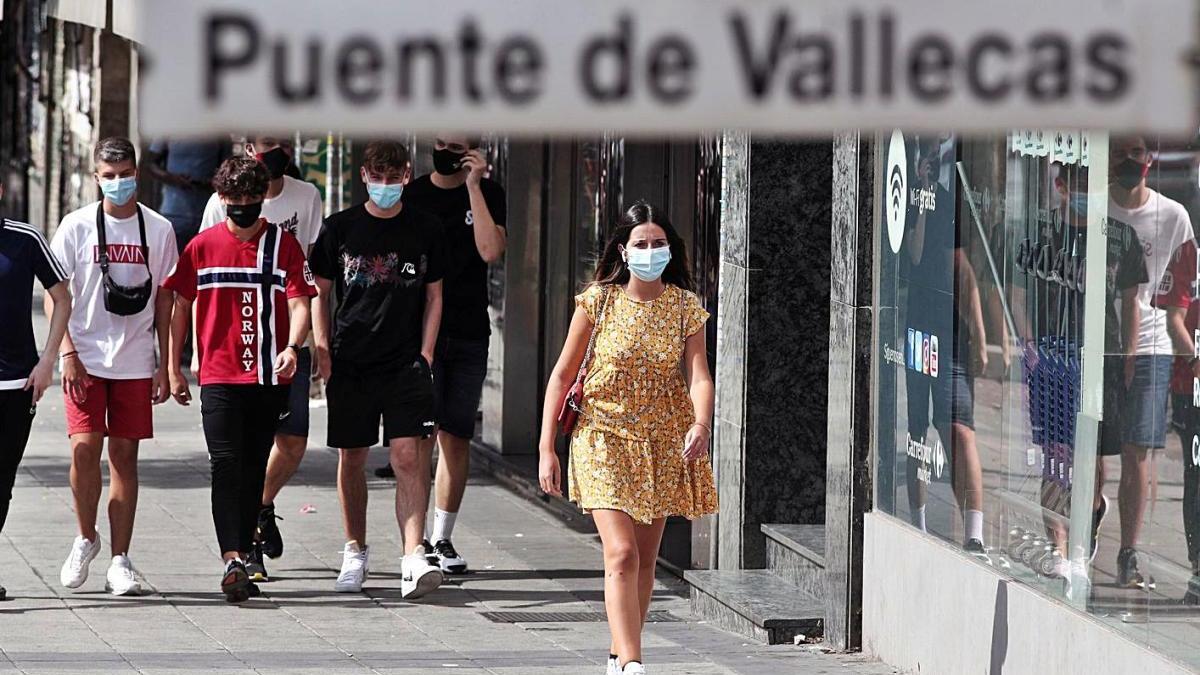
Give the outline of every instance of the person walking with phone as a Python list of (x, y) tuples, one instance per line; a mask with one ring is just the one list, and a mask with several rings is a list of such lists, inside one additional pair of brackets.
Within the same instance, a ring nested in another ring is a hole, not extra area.
[(708, 366), (704, 327), (709, 315), (695, 294), (684, 243), (660, 209), (639, 201), (627, 210), (604, 250), (592, 284), (576, 298), (577, 305), (565, 344), (547, 386), (539, 450), (539, 482), (544, 492), (561, 497), (561, 467), (555, 448), (556, 430), (570, 432), (569, 498), (592, 516), (602, 539), (605, 571), (605, 602), (612, 639), (608, 673), (643, 674), (641, 635), (651, 599), (657, 558), (667, 516), (694, 518), (717, 511), (717, 496), (708, 454), (714, 401), (713, 381)]
[[(170, 296), (157, 290), (178, 259), (174, 230), (167, 219), (136, 201), (138, 174), (135, 148), (127, 138), (111, 137), (98, 141), (93, 154), (95, 177), (103, 198), (65, 216), (51, 240), (51, 249), (69, 279), (69, 289), (74, 302), (68, 331), (61, 346), (62, 380), (71, 453), (70, 479), (79, 532), (60, 571), (60, 583), (69, 590), (81, 587), (88, 577), (89, 565), (102, 550), (95, 524), (103, 485), (100, 464), (104, 441), (108, 436), (109, 484), (108, 514), (112, 557), (105, 586), (113, 595), (139, 595), (143, 587), (129, 556), (138, 496), (138, 454), (140, 441), (153, 437), (152, 404), (164, 403), (170, 395), (165, 359), (169, 342)], [(58, 303), (52, 295), (47, 295), (47, 314)]]

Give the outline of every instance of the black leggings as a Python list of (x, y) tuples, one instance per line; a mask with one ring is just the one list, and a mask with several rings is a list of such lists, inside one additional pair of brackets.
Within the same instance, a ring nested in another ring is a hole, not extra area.
[(15, 478), (29, 438), (33, 419), (32, 391), (18, 390), (0, 390), (0, 531), (2, 531), (8, 514)]
[(265, 474), (274, 435), (287, 411), (288, 386), (236, 385), (208, 385), (202, 387), (200, 396), (203, 427), (209, 451), (212, 476), (211, 499), (213, 519), (221, 552), (249, 553), (253, 543), (264, 485)]

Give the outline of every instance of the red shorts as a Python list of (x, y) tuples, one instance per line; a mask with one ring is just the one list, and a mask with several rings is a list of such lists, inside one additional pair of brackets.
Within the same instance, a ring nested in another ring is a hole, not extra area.
[(84, 402), (76, 402), (69, 393), (64, 393), (68, 435), (98, 432), (113, 437), (137, 440), (153, 438), (152, 409), (152, 379), (115, 380), (91, 376)]

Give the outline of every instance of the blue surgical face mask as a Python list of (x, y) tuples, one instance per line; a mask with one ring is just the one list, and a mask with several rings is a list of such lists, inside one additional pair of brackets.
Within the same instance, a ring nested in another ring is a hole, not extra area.
[(403, 184), (399, 184), (367, 183), (367, 191), (370, 199), (382, 210), (389, 210), (399, 202), (401, 198), (404, 186)]
[(645, 249), (632, 248), (626, 249), (626, 261), (632, 274), (642, 281), (652, 282), (660, 278), (671, 259), (670, 247), (664, 247)]
[(104, 197), (117, 206), (124, 206), (137, 193), (137, 180), (136, 176), (100, 180), (99, 185)]

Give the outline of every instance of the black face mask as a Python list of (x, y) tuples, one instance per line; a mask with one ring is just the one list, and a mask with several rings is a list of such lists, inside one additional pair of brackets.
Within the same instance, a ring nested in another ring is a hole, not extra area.
[(1126, 158), (1113, 166), (1111, 172), (1116, 183), (1126, 190), (1131, 190), (1139, 185), (1143, 178), (1147, 165), (1130, 158)]
[(260, 217), (263, 205), (263, 201), (253, 203), (240, 205), (230, 204), (226, 204), (226, 212), (229, 219), (237, 226), (243, 228), (249, 228), (255, 225)]
[(446, 149), (434, 150), (432, 155), (435, 171), (442, 175), (452, 175), (458, 173), (461, 168), (461, 161), (466, 153), (456, 153)]
[(281, 147), (277, 147), (265, 153), (259, 153), (257, 156), (258, 160), (263, 164), (268, 171), (272, 179), (276, 180), (283, 176), (287, 167), (290, 163), (290, 159), (287, 153)]

